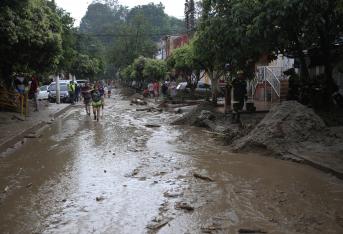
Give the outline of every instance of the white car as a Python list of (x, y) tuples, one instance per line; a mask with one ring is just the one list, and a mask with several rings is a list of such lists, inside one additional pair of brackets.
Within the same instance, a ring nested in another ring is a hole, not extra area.
[(89, 80), (76, 80), (76, 83), (82, 87), (86, 85), (85, 84), (89, 82)]
[(39, 89), (38, 100), (47, 100), (49, 95), (48, 89), (49, 87), (49, 85), (43, 85), (45, 86), (41, 86)]

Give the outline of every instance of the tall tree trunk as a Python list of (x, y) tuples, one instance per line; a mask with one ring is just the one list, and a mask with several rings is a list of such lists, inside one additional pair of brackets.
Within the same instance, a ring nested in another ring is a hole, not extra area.
[(212, 71), (210, 72), (209, 73), (209, 74), (211, 82), (212, 99), (213, 104), (217, 104), (218, 96), (218, 78), (217, 73), (216, 71)]
[(332, 107), (332, 94), (336, 91), (337, 87), (333, 79), (333, 58), (331, 49), (331, 45), (334, 41), (331, 37), (330, 39), (328, 31), (329, 25), (329, 19), (326, 15), (325, 18), (325, 23), (322, 28), (318, 26), (318, 30), (320, 37), (320, 48), (323, 56), (323, 60), (325, 79), (325, 84), (324, 89), (322, 92), (323, 96), (324, 94), (324, 99), (323, 108), (328, 108)]
[(11, 76), (12, 74), (12, 66), (8, 64), (4, 64), (1, 69), (1, 75), (5, 85), (7, 89), (11, 88), (12, 82)]
[(309, 71), (307, 66), (306, 59), (305, 55), (303, 51), (303, 47), (302, 47), (297, 35), (295, 31), (294, 35), (294, 39), (296, 46), (297, 53), (300, 60), (301, 68), (301, 76), (306, 79), (309, 79), (310, 77)]

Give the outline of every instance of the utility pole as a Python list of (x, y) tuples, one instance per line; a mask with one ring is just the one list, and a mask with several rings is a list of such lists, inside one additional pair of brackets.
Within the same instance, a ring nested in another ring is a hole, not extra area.
[(195, 5), (194, 0), (186, 0), (185, 5), (185, 24), (188, 34), (192, 34), (195, 28)]
[(188, 33), (189, 29), (189, 4), (188, 0), (186, 0), (185, 5), (185, 13), (184, 11), (185, 17), (185, 26), (187, 30)]
[(59, 104), (60, 104), (60, 78), (59, 73), (56, 77), (56, 103)]

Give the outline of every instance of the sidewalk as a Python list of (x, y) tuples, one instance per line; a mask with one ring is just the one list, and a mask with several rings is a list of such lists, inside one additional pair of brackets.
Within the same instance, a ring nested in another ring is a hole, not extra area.
[(50, 122), (57, 117), (62, 114), (70, 108), (70, 104), (58, 104), (49, 103), (46, 101), (40, 101), (40, 112), (35, 112), (29, 111), (28, 117), (22, 117), (19, 113), (11, 112), (0, 112), (0, 152), (5, 150), (20, 141), (25, 135), (29, 134), (42, 127), (47, 123)]

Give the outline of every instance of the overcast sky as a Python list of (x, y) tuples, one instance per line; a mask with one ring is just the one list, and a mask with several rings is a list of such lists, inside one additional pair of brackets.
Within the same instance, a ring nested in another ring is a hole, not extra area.
[[(183, 18), (184, 12), (184, 6), (185, 0), (119, 0), (120, 4), (131, 7), (138, 5), (143, 5), (148, 3), (153, 2), (157, 4), (161, 2), (165, 6), (166, 10), (165, 10), (168, 15), (170, 15), (174, 16), (178, 18)], [(76, 19), (76, 25), (78, 26), (81, 19), (85, 14), (87, 10), (88, 5), (93, 1), (91, 0), (56, 0), (57, 5), (62, 8), (71, 13), (72, 17)]]

